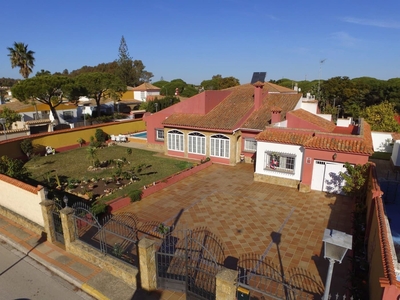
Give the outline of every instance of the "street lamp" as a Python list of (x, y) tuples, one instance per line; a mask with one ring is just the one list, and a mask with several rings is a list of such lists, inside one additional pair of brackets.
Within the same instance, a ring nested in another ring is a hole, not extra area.
[(156, 113), (158, 110), (158, 103), (157, 102), (155, 103)]
[(339, 104), (337, 107), (337, 119), (336, 120), (340, 119), (339, 118), (340, 111), (341, 107)]
[(68, 198), (65, 194), (63, 197), (63, 202), (65, 203), (65, 207), (68, 207)]
[(6, 126), (5, 127), (6, 119), (4, 118), (0, 118), (0, 123), (2, 124), (5, 137), (5, 140), (7, 140)]
[(327, 275), (323, 300), (328, 300), (331, 282), (334, 264), (336, 262), (341, 263), (347, 251), (352, 249), (352, 236), (340, 231), (329, 229), (325, 229), (323, 240), (324, 244), (324, 258), (329, 258), (329, 267)]

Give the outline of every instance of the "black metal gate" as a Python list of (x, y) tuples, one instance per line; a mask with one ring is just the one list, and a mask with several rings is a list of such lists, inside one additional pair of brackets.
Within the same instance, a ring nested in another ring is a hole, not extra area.
[(268, 300), (266, 299), (289, 300), (311, 299), (310, 294), (304, 293), (302, 290), (289, 283), (282, 274), (282, 268), (278, 268), (275, 264), (257, 254), (250, 253), (240, 256), (238, 263), (237, 295), (237, 299)]
[(60, 242), (60, 243), (64, 244), (64, 238), (62, 224), (60, 213), (60, 211), (62, 208), (62, 206), (57, 202), (55, 202), (55, 205), (52, 211), (52, 215), (53, 227), (55, 233), (55, 237), (56, 241)]
[(216, 275), (221, 269), (225, 260), (224, 250), (221, 240), (207, 229), (203, 227), (192, 230), (188, 229), (182, 230), (175, 230), (164, 235), (160, 242), (159, 248), (156, 253), (157, 271), (157, 283), (159, 288), (176, 291), (185, 292), (187, 299), (215, 299), (216, 285)]

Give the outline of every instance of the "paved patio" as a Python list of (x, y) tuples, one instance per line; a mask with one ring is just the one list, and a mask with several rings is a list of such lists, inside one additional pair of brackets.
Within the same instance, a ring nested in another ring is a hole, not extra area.
[[(141, 222), (154, 221), (170, 224), (174, 223), (182, 227), (194, 228), (204, 226), (220, 237), (224, 244), (226, 257), (231, 261), (245, 253), (260, 253), (281, 268), (287, 279), (291, 279), (297, 286), (314, 295), (322, 294), (329, 262), (323, 258), (323, 245), (322, 240), (324, 229), (329, 228), (351, 233), (351, 214), (353, 203), (351, 199), (340, 195), (332, 195), (320, 192), (301, 193), (294, 189), (253, 181), (253, 166), (249, 164), (241, 164), (234, 167), (214, 165), (165, 189), (127, 207), (117, 212), (134, 212)], [(344, 294), (349, 265), (348, 260), (335, 265), (331, 289), (333, 293)]]

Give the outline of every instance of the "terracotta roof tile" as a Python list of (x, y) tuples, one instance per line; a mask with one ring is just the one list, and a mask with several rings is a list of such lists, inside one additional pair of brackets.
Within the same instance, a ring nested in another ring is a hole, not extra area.
[(243, 128), (263, 130), (265, 127), (270, 125), (271, 115), (271, 109), (277, 107), (281, 109), (281, 120), (285, 120), (286, 112), (290, 111), (294, 109), (301, 98), (301, 94), (292, 93), (282, 94), (277, 93), (275, 94), (269, 94), (265, 95), (263, 101), (263, 105), (258, 110), (254, 111), (241, 127)]
[(283, 128), (276, 128), (270, 127), (272, 128), (268, 128), (256, 136), (256, 140), (261, 141), (277, 143), (285, 144), (300, 145), (304, 145), (308, 140), (312, 139), (314, 133), (311, 131), (293, 131), (293, 129)]
[(303, 145), (304, 147), (309, 148), (329, 151), (357, 153), (362, 154), (367, 154), (369, 155), (373, 153), (373, 149), (371, 132), (369, 124), (367, 122), (363, 121), (361, 125), (361, 131), (359, 136), (319, 132), (307, 130), (288, 128), (269, 127), (256, 136), (256, 140), (261, 141), (285, 144)]
[(138, 91), (155, 90), (161, 90), (160, 88), (149, 83), (144, 83), (140, 85), (129, 90)]
[(288, 114), (292, 115), (307, 122), (312, 124), (327, 132), (332, 132), (335, 130), (336, 126), (333, 122), (327, 120), (315, 114), (309, 112), (303, 109), (299, 109), (288, 112)]
[(277, 85), (269, 83), (264, 83), (263, 90), (263, 96), (262, 105), (259, 109), (254, 111), (254, 87), (251, 83), (225, 89), (225, 91), (231, 91), (231, 93), (208, 113), (204, 115), (199, 115), (181, 114), (177, 113), (172, 115), (165, 120), (163, 124), (169, 126), (180, 126), (201, 128), (205, 129), (226, 130), (233, 130), (239, 127), (250, 129), (254, 129), (262, 131), (270, 122), (271, 116), (271, 107), (277, 106), (282, 108), (283, 114), (294, 108), (300, 99), (302, 95), (290, 89), (281, 87)]
[(370, 155), (374, 152), (373, 149), (371, 132), (369, 124), (367, 122), (363, 121), (361, 125), (362, 126), (360, 135), (356, 137), (352, 135), (333, 135), (331, 134), (327, 135), (322, 133), (318, 134), (310, 140), (303, 145), (308, 148), (332, 151), (357, 153)]
[(165, 125), (175, 125), (195, 127), (211, 129), (233, 130), (238, 121), (244, 117), (254, 106), (253, 96), (254, 88), (252, 85), (244, 85), (233, 88), (231, 93), (208, 113), (204, 115), (192, 114), (174, 114), (167, 118), (163, 123)]
[(28, 125), (43, 124), (47, 124), (51, 123), (51, 120), (49, 119), (39, 119), (41, 120), (36, 120), (26, 121), (25, 123)]

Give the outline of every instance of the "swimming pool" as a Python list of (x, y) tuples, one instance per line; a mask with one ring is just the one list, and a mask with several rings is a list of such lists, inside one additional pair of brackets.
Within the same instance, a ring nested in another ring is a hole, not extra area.
[(147, 139), (147, 133), (145, 130), (144, 132), (140, 132), (129, 135), (132, 137), (137, 138)]

